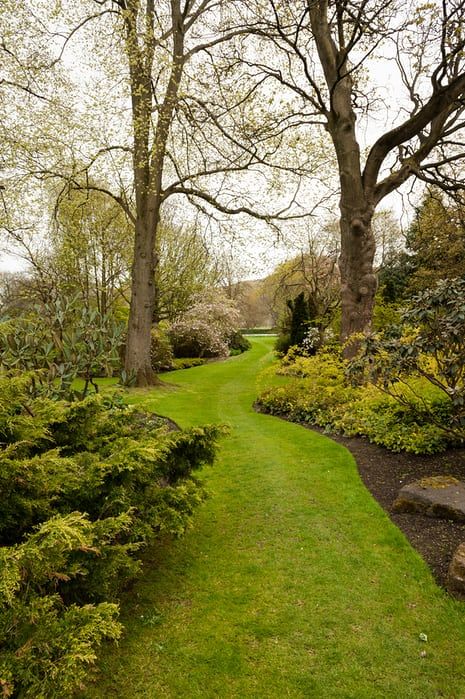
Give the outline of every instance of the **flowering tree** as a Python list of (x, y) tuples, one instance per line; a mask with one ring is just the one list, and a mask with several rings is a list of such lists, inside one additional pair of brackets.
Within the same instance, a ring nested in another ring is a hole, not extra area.
[(227, 356), (229, 352), (229, 343), (240, 327), (240, 313), (235, 302), (214, 291), (210, 291), (198, 296), (196, 301), (190, 310), (180, 316), (172, 325), (170, 331), (170, 337), (176, 356), (192, 357), (197, 356), (204, 357)]

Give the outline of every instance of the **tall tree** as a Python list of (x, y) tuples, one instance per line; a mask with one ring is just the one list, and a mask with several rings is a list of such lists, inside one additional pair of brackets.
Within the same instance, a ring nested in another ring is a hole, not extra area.
[(415, 217), (407, 233), (407, 247), (410, 253), (411, 276), (408, 287), (411, 294), (433, 288), (442, 279), (452, 279), (464, 276), (465, 272), (465, 207), (453, 201), (448, 201), (439, 190), (430, 189), (426, 194), (420, 205), (416, 210)]
[[(465, 155), (465, 133), (463, 116), (465, 92), (465, 46), (464, 35), (465, 5), (462, 0), (423, 3), (388, 0), (382, 3), (376, 0), (297, 0), (291, 3), (274, 0), (255, 0), (255, 17), (250, 19), (251, 1), (244, 2), (246, 16), (252, 32), (272, 47), (265, 60), (245, 59), (250, 65), (256, 66), (287, 93), (294, 94), (294, 108), (307, 110), (329, 135), (336, 155), (339, 176), (341, 252), (339, 261), (342, 295), (342, 334), (345, 338), (356, 332), (367, 332), (370, 327), (377, 282), (374, 270), (375, 242), (372, 226), (374, 212), (381, 201), (412, 177), (437, 183), (444, 188), (460, 189), (465, 183), (458, 170)], [(394, 124), (368, 148), (361, 148), (357, 120), (366, 125), (366, 117), (379, 109), (380, 95), (370, 90), (366, 78), (372, 57), (382, 55), (383, 50), (398, 66), (400, 79), (405, 87), (405, 101), (400, 101), (394, 110), (388, 110), (387, 121)]]
[[(304, 157), (306, 167), (292, 168), (277, 155), (279, 147), (299, 123), (293, 115), (276, 115), (264, 106), (269, 102), (260, 77), (244, 69), (238, 60), (239, 47), (234, 44), (241, 37), (247, 37), (249, 31), (238, 22), (235, 0), (134, 0), (84, 0), (80, 3), (64, 0), (53, 7), (39, 2), (38, 13), (47, 5), (50, 14), (38, 17), (38, 23), (48, 31), (56, 62), (70, 50), (65, 66), (78, 97), (72, 98), (72, 91), (62, 92), (61, 122), (51, 134), (53, 120), (35, 142), (41, 145), (26, 152), (24, 168), (39, 178), (63, 178), (63, 197), (70, 188), (102, 192), (120, 205), (134, 229), (126, 368), (142, 386), (153, 381), (150, 357), (150, 330), (157, 301), (157, 278), (159, 271), (158, 242), (162, 210), (171, 197), (185, 199), (207, 215), (214, 209), (224, 215), (247, 215), (267, 221), (304, 215), (293, 206), (301, 175), (310, 173), (309, 154)], [(272, 211), (253, 192), (257, 178), (270, 165), (296, 186), (290, 196), (279, 196)], [(70, 64), (70, 55), (77, 65), (91, 60), (92, 70), (78, 74)], [(36, 3), (27, 0), (25, 4), (34, 16)], [(234, 187), (232, 181), (242, 177), (242, 183)], [(254, 167), (252, 178), (246, 174)], [(48, 154), (42, 151), (47, 142)]]
[(154, 322), (165, 319), (172, 320), (189, 309), (195, 297), (206, 289), (218, 286), (221, 278), (221, 270), (198, 227), (194, 224), (179, 225), (175, 210), (169, 216), (165, 211), (159, 227), (156, 253), (158, 257), (158, 273), (155, 280), (156, 289), (154, 311)]
[[(226, 55), (222, 52), (229, 41), (246, 33), (245, 29), (237, 26), (233, 16), (234, 1), (224, 0), (220, 8), (217, 0), (165, 0), (159, 4), (151, 0), (117, 0), (111, 4), (117, 8), (118, 19), (122, 23), (131, 97), (133, 133), (133, 175), (135, 199), (135, 234), (130, 313), (126, 357), (126, 370), (136, 373), (138, 386), (152, 382), (150, 354), (150, 331), (156, 299), (157, 239), (162, 207), (169, 197), (182, 195), (228, 214), (246, 213), (258, 218), (268, 218), (243, 201), (237, 205), (235, 196), (222, 197), (221, 179), (228, 173), (239, 173), (266, 162), (269, 150), (274, 151), (282, 130), (282, 123), (254, 123), (246, 117), (246, 106), (255, 100), (260, 81), (250, 81), (246, 75), (237, 76), (233, 91), (231, 68), (237, 61), (234, 51)], [(109, 3), (94, 0), (100, 5)]]

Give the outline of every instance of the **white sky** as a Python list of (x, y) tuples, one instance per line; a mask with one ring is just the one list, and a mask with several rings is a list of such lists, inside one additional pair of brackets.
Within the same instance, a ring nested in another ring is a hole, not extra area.
[(0, 272), (14, 272), (19, 270), (24, 269), (25, 265), (24, 261), (17, 256), (6, 253), (0, 253)]

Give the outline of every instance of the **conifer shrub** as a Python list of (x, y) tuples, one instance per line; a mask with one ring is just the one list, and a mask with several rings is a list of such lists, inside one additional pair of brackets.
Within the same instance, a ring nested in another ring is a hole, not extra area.
[(277, 337), (275, 341), (274, 348), (278, 356), (284, 356), (290, 348), (291, 344), (290, 336), (289, 332), (282, 331)]
[[(21, 543), (0, 549), (0, 686), (4, 696), (39, 697), (56, 699), (71, 695), (80, 687), (97, 655), (97, 650), (103, 640), (115, 640), (120, 636), (122, 627), (118, 620), (118, 606), (113, 603), (87, 604), (67, 603), (61, 591), (61, 585), (88, 573), (80, 559), (85, 552), (96, 551), (97, 538), (92, 525), (82, 513), (73, 513), (66, 516), (54, 516), (38, 527)], [(103, 540), (97, 543), (103, 548)]]
[(120, 593), (140, 571), (139, 550), (162, 535), (180, 536), (189, 526), (195, 509), (206, 495), (194, 471), (214, 460), (216, 440), (222, 429), (211, 425), (187, 430), (170, 430), (162, 420), (124, 405), (119, 396), (109, 399), (96, 394), (76, 403), (35, 398), (29, 391), (32, 376), (16, 377), (0, 376), (0, 434), (3, 438), (0, 453), (0, 683), (0, 695), (30, 698), (71, 696), (83, 682), (103, 640), (114, 640), (121, 634), (117, 604)]

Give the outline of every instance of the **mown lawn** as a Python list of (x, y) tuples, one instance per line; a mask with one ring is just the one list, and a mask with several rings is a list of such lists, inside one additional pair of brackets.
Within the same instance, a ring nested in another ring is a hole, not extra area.
[(130, 400), (173, 419), (183, 426), (214, 422), (229, 423), (232, 433), (223, 440), (217, 463), (203, 473), (211, 497), (197, 514), (194, 528), (181, 540), (160, 545), (147, 556), (145, 574), (123, 601), (122, 616), (127, 631), (118, 648), (109, 650), (100, 664), (100, 679), (83, 697), (269, 698), (294, 697), (369, 699), (463, 699), (465, 695), (465, 605), (454, 601), (435, 585), (428, 568), (367, 492), (360, 481), (352, 457), (343, 447), (316, 433), (253, 411), (257, 373), (272, 362), (272, 338), (256, 337), (251, 351), (230, 360), (167, 375), (165, 379), (179, 388), (132, 392)]

